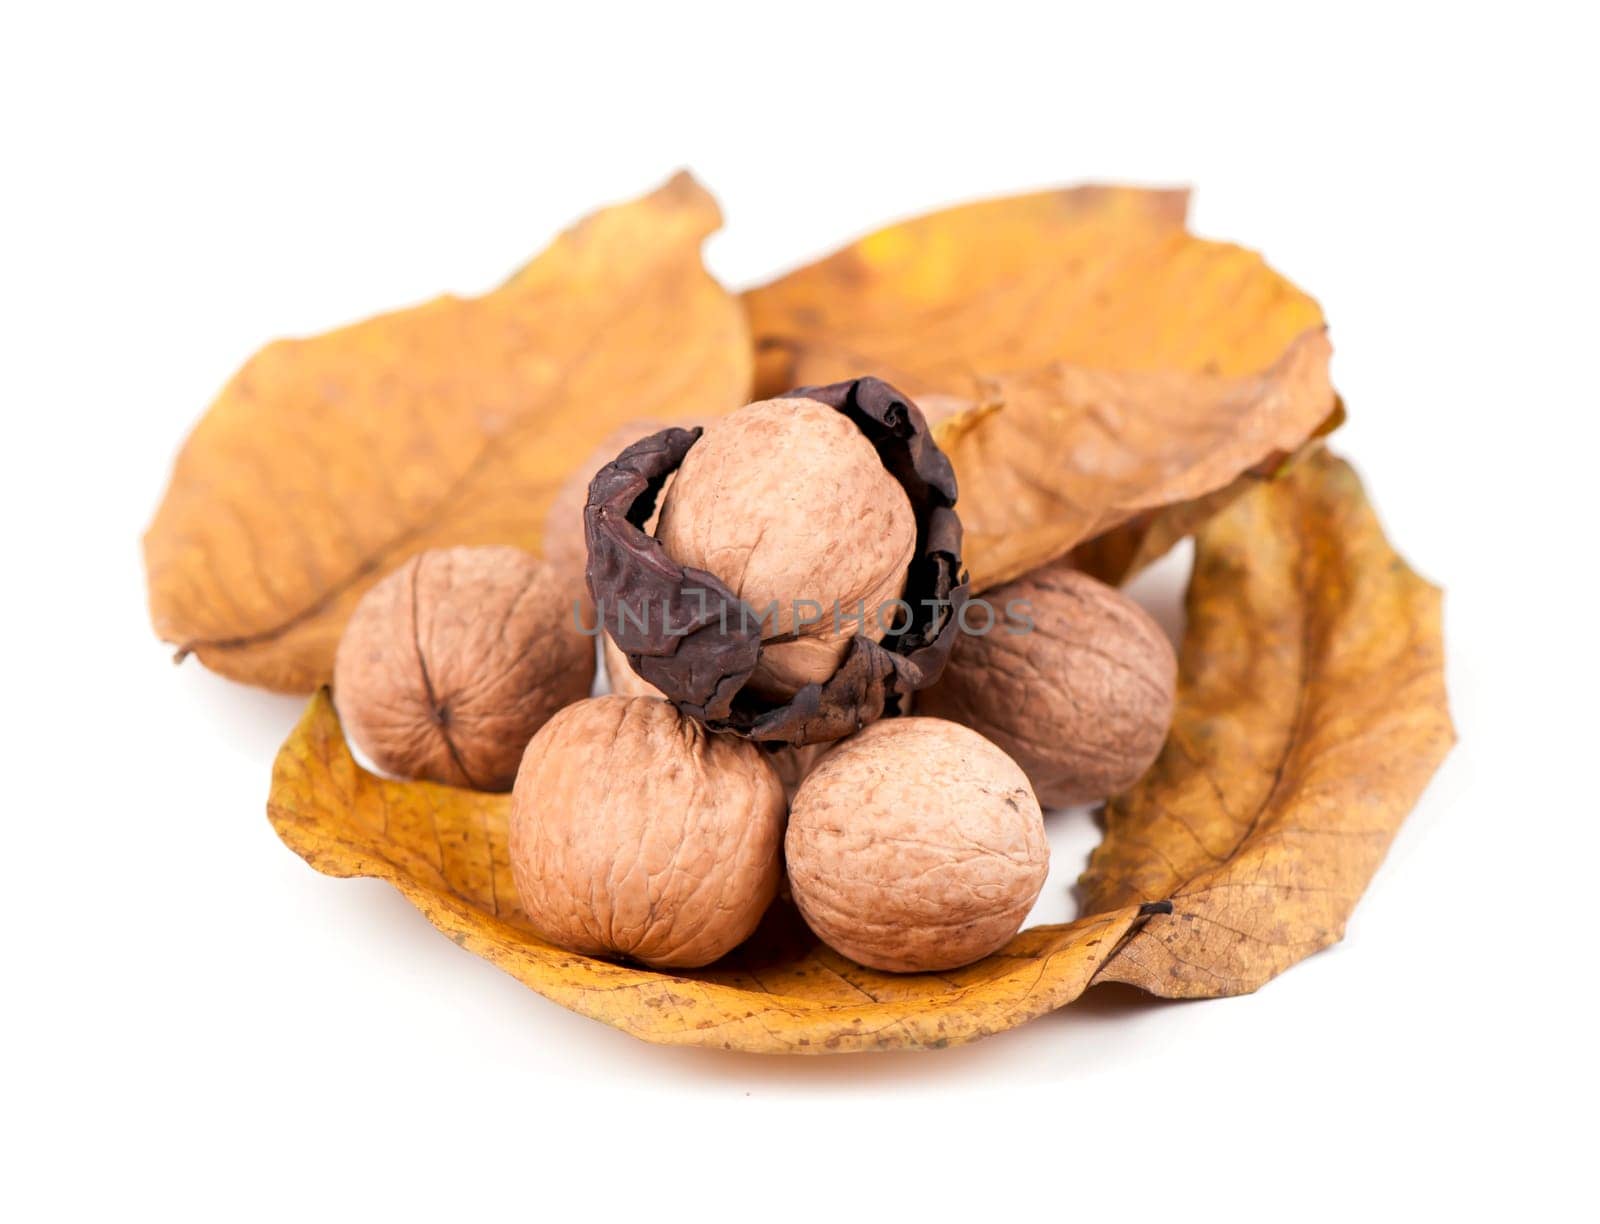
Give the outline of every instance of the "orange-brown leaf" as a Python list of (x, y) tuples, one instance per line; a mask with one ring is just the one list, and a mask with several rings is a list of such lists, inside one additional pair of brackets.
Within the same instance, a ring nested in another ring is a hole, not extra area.
[(1343, 404), (1336, 402), (1334, 410), (1309, 440), (1288, 458), (1269, 457), (1255, 468), (1248, 469), (1227, 486), (1194, 499), (1174, 503), (1138, 513), (1119, 526), (1099, 534), (1073, 550), (1073, 565), (1109, 584), (1120, 584), (1167, 553), (1172, 547), (1262, 481), (1281, 475), (1297, 462), (1320, 449), (1322, 439), (1344, 422)]
[(1397, 829), (1454, 740), (1444, 691), (1439, 592), (1409, 569), (1387, 543), (1351, 467), (1322, 450), (1241, 498), (1198, 533), (1175, 725), (1161, 757), (1139, 785), (1107, 806), (1107, 832), (1081, 883), (1089, 910), (1170, 901), (1172, 913), (1153, 915), (1097, 975), (1170, 997), (1205, 997), (1247, 993), (1305, 956), (1336, 941)]
[(945, 210), (878, 231), (828, 257), (744, 295), (760, 357), (758, 389), (771, 395), (797, 383), (819, 383), (873, 372), (914, 396), (930, 393), (972, 396), (976, 378), (1063, 363), (1108, 370), (1189, 371), (1235, 376), (1259, 373), (1275, 363), (1294, 340), (1324, 324), (1318, 305), (1245, 248), (1198, 239), (1183, 230), (1185, 193), (1090, 187), (1001, 199)]
[(764, 394), (868, 373), (887, 378), (928, 408), (956, 465), (969, 563), (977, 590), (1015, 577), (1132, 518), (1188, 501), (1191, 524), (1241, 473), (1279, 460), (1305, 442), (1333, 410), (1322, 315), (1316, 303), (1243, 248), (1198, 239), (1183, 230), (1184, 193), (1091, 187), (1002, 199), (938, 212), (885, 229), (744, 296), (758, 352), (758, 389)]
[(819, 1053), (946, 1046), (1010, 1028), (1075, 999), (1129, 928), (1136, 910), (1124, 907), (1064, 926), (1037, 927), (1018, 936), (1001, 952), (965, 969), (941, 975), (891, 975), (863, 969), (819, 945), (788, 905), (777, 903), (754, 938), (734, 954), (705, 970), (670, 974), (592, 958), (555, 949), (533, 933), (517, 901), (507, 853), (509, 797), (378, 778), (352, 760), (326, 692), (318, 695), (280, 752), (274, 770), (268, 816), (285, 842), (318, 870), (335, 876), (373, 876), (390, 881), (446, 935), (558, 1003), (650, 1041), (760, 1052)]
[(825, 383), (872, 373), (916, 397), (929, 393), (964, 394), (973, 371), (1023, 369), (1060, 359), (1121, 366), (1120, 347), (1133, 338), (1149, 351), (1156, 334), (1135, 315), (1150, 299), (1112, 301), (1112, 296), (1137, 291), (1138, 264), (1162, 268), (1164, 253), (1194, 242), (1182, 232), (1188, 193), (1090, 186), (983, 201), (936, 212), (884, 228), (819, 261), (744, 294), (758, 353), (757, 392), (770, 397), (796, 385)]
[(739, 305), (705, 272), (700, 244), (721, 223), (715, 201), (684, 174), (648, 197), (596, 213), (569, 231), (500, 288), (474, 300), (447, 297), (309, 339), (276, 342), (261, 351), (232, 379), (182, 449), (167, 494), (144, 540), (151, 612), (157, 633), (225, 675), (280, 690), (309, 691), (327, 679), (342, 624), (365, 589), (413, 552), (454, 544), (510, 544), (540, 552), (546, 514), (564, 478), (610, 429), (641, 416), (664, 421), (718, 414), (745, 402), (752, 374), (748, 335)]
[(1317, 329), (1301, 336), (1272, 368), (1254, 376), (1230, 377), (1182, 372), (1109, 372), (1062, 364), (1025, 376), (1001, 376), (985, 381), (984, 399), (994, 410), (955, 417), (936, 432), (956, 468), (965, 536), (964, 553), (978, 591), (1011, 580), (1138, 516), (1187, 505), (1193, 515), (1182, 524), (1192, 528), (1199, 512), (1214, 508), (1206, 499), (1227, 489), (1243, 473), (1260, 465), (1275, 465), (1295, 450), (1329, 414), (1335, 398), (1328, 377), (1329, 349), (1325, 334)]

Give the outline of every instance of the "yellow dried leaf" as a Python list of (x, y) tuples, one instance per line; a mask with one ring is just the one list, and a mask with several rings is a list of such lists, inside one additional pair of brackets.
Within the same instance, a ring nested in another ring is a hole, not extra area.
[(1386, 541), (1356, 476), (1347, 464), (1319, 450), (1277, 480), (1258, 486), (1199, 532), (1181, 661), (1178, 711), (1166, 748), (1144, 780), (1107, 806), (1107, 832), (1081, 882), (1089, 910), (1166, 901), (1172, 912), (1152, 915), (1098, 975), (1169, 997), (1208, 997), (1249, 992), (1304, 957), (1335, 942), (1404, 817), (1454, 741), (1444, 688), (1439, 592), (1409, 569)]
[(870, 371), (914, 397), (930, 393), (968, 396), (985, 375), (1064, 363), (1106, 370), (1187, 371), (1236, 376), (1261, 373), (1279, 360), (1294, 340), (1324, 325), (1319, 306), (1245, 248), (1197, 239), (1184, 230), (1185, 193), (1087, 187), (995, 200), (941, 211), (879, 231), (814, 264), (744, 294), (759, 357), (758, 391), (773, 395), (795, 384), (828, 382)]
[(513, 544), (539, 553), (546, 515), (563, 480), (611, 429), (640, 416), (666, 421), (726, 412), (746, 401), (752, 374), (748, 335), (738, 303), (706, 273), (700, 259), (701, 242), (721, 224), (716, 202), (685, 174), (647, 197), (598, 212), (571, 229), (500, 288), (475, 300), (447, 297), (309, 339), (276, 342), (259, 352), (233, 378), (182, 449), (168, 491), (144, 541), (151, 613), (158, 634), (227, 676), (281, 690), (309, 691), (327, 680), (342, 624), (365, 589), (411, 554), (428, 548), (460, 544)]
[(762, 1052), (823, 1053), (949, 1045), (1004, 1030), (1075, 999), (1128, 929), (1136, 911), (1131, 906), (1065, 926), (1041, 927), (1022, 933), (1002, 952), (968, 968), (941, 975), (896, 976), (863, 969), (818, 945), (788, 905), (777, 904), (755, 936), (736, 953), (706, 970), (669, 974), (569, 953), (544, 943), (530, 928), (517, 900), (507, 853), (508, 796), (384, 780), (361, 769), (348, 751), (327, 693), (319, 694), (280, 752), (274, 769), (269, 815), (282, 839), (319, 871), (338, 876), (373, 876), (390, 881), (449, 937), (558, 1003), (650, 1041)]
[(744, 296), (758, 353), (758, 389), (762, 394), (869, 373), (891, 381), (942, 420), (937, 434), (955, 463), (967, 536), (964, 555), (980, 590), (1037, 567), (1131, 518), (1188, 501), (1190, 525), (1222, 501), (1204, 501), (1252, 468), (1273, 464), (1305, 442), (1334, 409), (1322, 315), (1316, 303), (1243, 248), (1194, 238), (1183, 230), (1184, 194), (1112, 188), (1083, 188), (1004, 199), (938, 212), (881, 231)]
[[(1188, 193), (1090, 186), (990, 200), (947, 209), (887, 227), (744, 296), (758, 353), (757, 394), (770, 397), (797, 385), (825, 383), (871, 373), (915, 397), (933, 393), (966, 395), (973, 372), (1024, 369), (1058, 360), (1160, 369), (1116, 359), (1131, 340), (1154, 357), (1166, 322), (1141, 318), (1168, 281), (1175, 292), (1203, 286), (1169, 263), (1170, 254), (1195, 242), (1182, 232)], [(1165, 267), (1166, 280), (1140, 287), (1138, 275)]]

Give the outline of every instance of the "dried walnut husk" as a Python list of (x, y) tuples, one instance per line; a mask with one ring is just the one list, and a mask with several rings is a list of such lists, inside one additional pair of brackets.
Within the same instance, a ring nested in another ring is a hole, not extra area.
[(605, 696), (572, 704), (550, 721), (528, 746), (513, 794), (509, 831), (512, 875), (531, 924), (548, 940), (574, 952), (631, 958), (656, 967), (697, 967), (714, 961), (749, 937), (778, 889), (785, 802), (782, 784), (758, 747), (736, 737), (712, 734), (659, 698)]
[[(804, 778), (832, 745), (827, 743), (791, 747), (780, 744), (763, 744), (767, 757), (777, 772), (786, 792), (791, 796)], [(612, 694), (631, 697), (650, 697), (665, 701), (663, 695), (634, 671), (609, 635), (602, 635), (604, 671)]]
[[(880, 642), (863, 632), (850, 637), (831, 676), (804, 684), (790, 697), (783, 696), (783, 676), (752, 683), (769, 648), (762, 642), (763, 610), (749, 607), (730, 584), (707, 569), (681, 563), (645, 529), (667, 477), (684, 466), (703, 431), (667, 429), (627, 448), (593, 478), (585, 511), (589, 590), (607, 629), (636, 671), (682, 710), (712, 727), (770, 743), (807, 744), (836, 740), (883, 716), (904, 713), (908, 695), (936, 679), (954, 641), (957, 611), (966, 598), (954, 475), (915, 405), (877, 379), (860, 379), (827, 387), (799, 389), (779, 402), (812, 401), (841, 414), (864, 436), (911, 506), (916, 526), (915, 549), (905, 568), (902, 615)], [(829, 489), (820, 503), (811, 529), (820, 535), (856, 518), (863, 507), (827, 503), (839, 490)], [(843, 590), (845, 598), (872, 599), (894, 576)], [(807, 594), (792, 591), (774, 595), (782, 608)], [(671, 536), (668, 506), (659, 531)], [(706, 550), (708, 564), (718, 565), (713, 549)]]
[(366, 593), (346, 627), (335, 658), (334, 685), (340, 714), (353, 739), (382, 769), (400, 776), (492, 791), (510, 789), (527, 742), (553, 712), (588, 694), (594, 672), (593, 647), (572, 622), (564, 585), (550, 566), (517, 549), (502, 547), (461, 547), (421, 552)]

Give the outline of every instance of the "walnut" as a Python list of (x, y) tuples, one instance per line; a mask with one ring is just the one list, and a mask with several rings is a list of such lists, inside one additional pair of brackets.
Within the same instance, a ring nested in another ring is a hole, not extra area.
[(971, 730), (938, 718), (910, 717), (878, 722), (833, 748), (802, 783), (793, 802), (785, 844), (788, 875), (795, 902), (814, 933), (832, 948), (866, 966), (896, 972), (944, 970), (967, 964), (1000, 949), (1021, 926), (1046, 880), (1049, 853), (1040, 808), (1021, 769), (993, 744)]
[[(996, 615), (988, 634), (962, 633), (939, 682), (919, 694), (919, 711), (970, 725), (1000, 746), (1024, 768), (1042, 804), (1053, 807), (1097, 801), (1126, 789), (1146, 771), (1161, 749), (1172, 721), (1177, 663), (1169, 640), (1149, 615), (1125, 595), (1063, 563), (1052, 565), (984, 594)], [(969, 607), (968, 628), (984, 623)]]
[(785, 804), (782, 786), (759, 748), (747, 740), (712, 733), (659, 698), (603, 696), (580, 701), (556, 714), (529, 744), (513, 791), (510, 836), (512, 870), (521, 901), (535, 930), (552, 943), (584, 954), (625, 956), (657, 967), (695, 967), (711, 963), (738, 945), (753, 931), (778, 888)]
[(341, 717), (354, 742), (381, 768), (393, 774), (485, 790), (510, 790), (526, 743), (554, 712), (589, 693), (594, 671), (593, 646), (573, 622), (568, 590), (549, 566), (516, 549), (504, 547), (456, 548), (419, 553), (367, 592), (347, 624), (336, 655), (333, 689)]
[[(663, 502), (656, 534), (674, 562), (715, 574), (758, 615), (776, 609), (761, 629), (763, 640), (786, 639), (765, 647), (748, 685), (758, 695), (781, 699), (832, 675), (856, 633), (881, 641), (894, 613), (878, 611), (902, 594), (917, 541), (917, 523), (907, 495), (861, 430), (844, 414), (807, 397), (754, 402), (709, 426), (684, 460)], [(866, 617), (851, 616), (860, 603)]]

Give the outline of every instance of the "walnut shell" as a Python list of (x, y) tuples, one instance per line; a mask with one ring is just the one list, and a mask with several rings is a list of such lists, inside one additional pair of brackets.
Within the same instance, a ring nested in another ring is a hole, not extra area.
[(664, 699), (664, 694), (635, 671), (628, 662), (626, 657), (608, 633), (602, 632), (600, 636), (602, 644), (602, 659), (605, 673), (611, 693), (620, 696), (647, 696)]
[(456, 548), (419, 553), (367, 592), (347, 624), (336, 655), (333, 689), (341, 718), (352, 739), (380, 768), (397, 775), (483, 790), (510, 790), (526, 743), (554, 712), (589, 693), (594, 671), (593, 641), (579, 633), (570, 608), (570, 584), (538, 559), (511, 547)]
[[(847, 416), (810, 398), (781, 398), (751, 404), (711, 424), (689, 452), (664, 498), (655, 534), (675, 562), (716, 575), (758, 614), (777, 609), (761, 629), (763, 640), (787, 639), (765, 647), (748, 683), (756, 694), (781, 700), (834, 674), (853, 635), (881, 641), (893, 616), (892, 606), (881, 618), (877, 612), (902, 594), (917, 541), (917, 521), (903, 486), (886, 468), (871, 442)], [(866, 610), (865, 624), (850, 615), (859, 604)]]
[(712, 733), (659, 698), (602, 696), (572, 704), (552, 718), (528, 746), (512, 797), (510, 856), (516, 888), (532, 925), (547, 941), (589, 955), (622, 955), (656, 967), (695, 967), (711, 963), (738, 945), (753, 931), (778, 888), (785, 805), (782, 786), (759, 748), (745, 739)]
[[(1121, 592), (1061, 562), (984, 593), (997, 618), (988, 634), (961, 633), (940, 681), (919, 695), (919, 711), (971, 726), (1000, 746), (1022, 766), (1042, 804), (1055, 807), (1102, 800), (1127, 788), (1146, 771), (1160, 751), (1172, 722), (1177, 664), (1172, 645), (1153, 618)], [(1021, 624), (1008, 623), (1007, 608), (1015, 608), (1033, 624), (1030, 632), (1014, 632)], [(975, 626), (983, 622), (970, 614), (966, 623)]]
[(820, 761), (835, 745), (835, 741), (794, 747), (768, 747), (767, 752), (768, 758), (776, 770), (788, 796), (792, 797), (806, 778), (815, 768)]
[(785, 845), (788, 875), (795, 902), (814, 933), (835, 950), (868, 967), (897, 972), (944, 970), (971, 963), (1001, 948), (1021, 926), (1045, 882), (1049, 855), (1040, 808), (1021, 769), (996, 746), (968, 728), (935, 718), (909, 717), (878, 722), (836, 746), (803, 781), (792, 805)]

